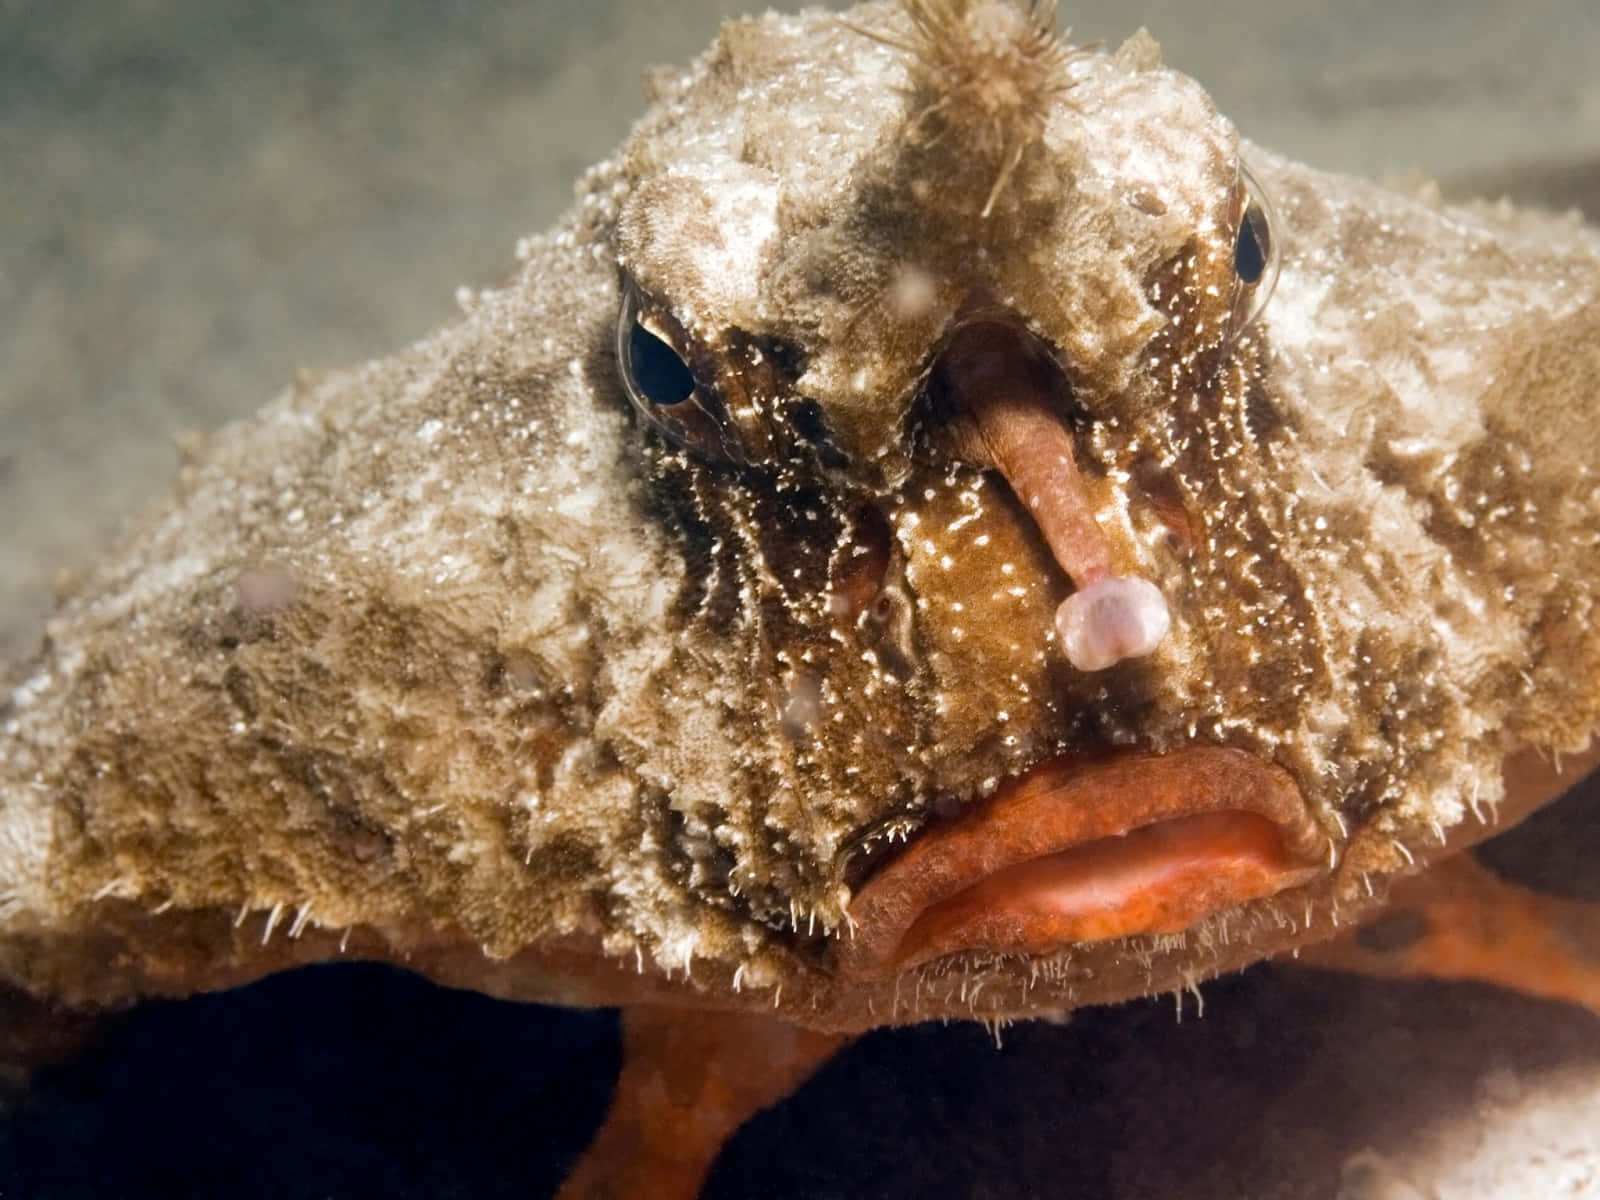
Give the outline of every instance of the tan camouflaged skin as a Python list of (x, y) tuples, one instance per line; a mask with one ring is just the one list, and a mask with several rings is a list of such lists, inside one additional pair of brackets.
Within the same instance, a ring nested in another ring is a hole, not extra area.
[[(1114, 53), (1067, 52), (1017, 8), (944, 2), (741, 20), (662, 92), (617, 156), (588, 173), (573, 211), (455, 323), (390, 359), (312, 377), (192, 454), (171, 497), (97, 564), (0, 695), (0, 978), (80, 1004), (196, 990), (337, 954), (391, 960), (500, 995), (578, 1004), (658, 997), (772, 1009), (801, 1023), (844, 1028), (943, 1015), (997, 1018), (1177, 987), (1328, 931), (1382, 894), (1381, 878), (1480, 834), (1500, 795), (1502, 759), (1520, 745), (1575, 752), (1600, 725), (1600, 237), (1572, 220), (1489, 206), (1460, 208), (1291, 164), (1250, 146), (1142, 34)], [(1048, 755), (1112, 745), (1164, 750), (1198, 743), (1243, 747), (1289, 770), (1335, 848), (1336, 868), (1315, 886), (1216, 915), (1186, 936), (1094, 943), (1035, 960), (956, 957), (869, 984), (844, 982), (831, 967), (860, 858)], [(1174, 626), (1156, 655), (1090, 675), (1073, 671), (1053, 645), (1050, 616), (1069, 588), (1003, 483), (938, 455), (921, 386), (951, 316), (979, 293), (1055, 348), (1072, 387), (1076, 448), (1117, 561), (1161, 586)], [(675, 325), (694, 367), (740, 406), (736, 441), (707, 456), (638, 420), (620, 382), (615, 332), (625, 287)], [(1241, 154), (1275, 204), (1282, 273), (1261, 317), (1241, 325), (1233, 258)], [(891, 530), (882, 605), (841, 622), (836, 586), (864, 507)], [(1010, 66), (1017, 95), (968, 94), (960, 74), (987, 53)], [(1152, 494), (1184, 511), (1190, 545), (1177, 549)]]

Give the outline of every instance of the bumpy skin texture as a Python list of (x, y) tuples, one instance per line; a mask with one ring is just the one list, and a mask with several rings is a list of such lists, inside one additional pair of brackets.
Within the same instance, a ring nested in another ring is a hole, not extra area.
[[(1513, 750), (1581, 751), (1600, 724), (1600, 408), (1600, 238), (1572, 221), (1490, 207), (1456, 208), (1288, 163), (1250, 147), (1142, 34), (1114, 54), (1069, 53), (1004, 6), (868, 4), (852, 12), (743, 20), (659, 96), (617, 158), (588, 173), (574, 210), (456, 323), (391, 359), (312, 378), (195, 451), (171, 500), (89, 575), (0, 700), (0, 979), (80, 1005), (215, 987), (335, 954), (384, 959), (497, 994), (569, 1004), (650, 999), (755, 1008), (835, 1030), (937, 1016), (1008, 1017), (1180, 986), (1332, 930), (1381, 898), (1384, 880), (1487, 833)], [(1032, 958), (960, 954), (867, 980), (837, 969), (850, 896), (875, 852), (1053, 754), (1238, 747), (1288, 771), (1326, 840), (1332, 867), (1309, 885), (1216, 914), (1186, 934), (1095, 942)], [(1172, 630), (1152, 656), (1079, 673), (1054, 645), (1053, 614), (1071, 587), (1002, 481), (950, 454), (926, 380), (954, 318), (978, 304), (1048, 345), (1070, 387), (1074, 451), (1117, 571), (1154, 581), (1171, 609)], [(728, 409), (714, 436), (632, 408), (618, 373), (616, 328), (629, 295)], [(1234, 272), (1241, 153), (1276, 203), (1283, 273), (1259, 320)], [(983, 48), (1014, 57), (1015, 96), (962, 83)], [(874, 559), (874, 604), (858, 612), (852, 563)]]

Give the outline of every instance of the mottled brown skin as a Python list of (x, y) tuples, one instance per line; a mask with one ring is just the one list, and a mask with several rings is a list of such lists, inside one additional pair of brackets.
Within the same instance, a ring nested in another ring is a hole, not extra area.
[[(225, 985), (339, 954), (385, 960), (502, 996), (567, 1004), (662, 1002), (765, 1012), (825, 1032), (936, 1017), (1007, 1019), (1179, 987), (1347, 927), (1380, 905), (1387, 883), (1471, 843), (1550, 789), (1503, 787), (1508, 755), (1580, 753), (1600, 726), (1600, 413), (1600, 238), (1574, 221), (1492, 207), (1461, 208), (1296, 166), (1250, 147), (1143, 34), (1112, 54), (1068, 52), (1031, 9), (931, 1), (740, 21), (661, 94), (618, 156), (587, 174), (572, 212), (454, 324), (391, 359), (311, 378), (194, 453), (172, 498), (90, 572), (0, 700), (0, 979), (68, 1005), (101, 1006)], [(1151, 931), (1014, 955), (978, 944), (888, 973), (847, 970), (851, 898), (903, 841), (1040, 764), (1198, 748), (1246, 753), (1293, 782), (1328, 865), (1275, 895), (1215, 907), (1184, 932)], [(961, 411), (931, 383), (953, 335), (977, 314), (1047, 349), (1059, 421), (1113, 571), (1154, 582), (1173, 627), (1153, 654), (1091, 673), (1064, 660), (1051, 622), (1073, 585), (1002, 477), (962, 454)], [(617, 354), (636, 318), (689, 366), (695, 395), (680, 405), (630, 404)], [(1246, 156), (1276, 208), (1282, 272), (1270, 301), (1235, 268)]]

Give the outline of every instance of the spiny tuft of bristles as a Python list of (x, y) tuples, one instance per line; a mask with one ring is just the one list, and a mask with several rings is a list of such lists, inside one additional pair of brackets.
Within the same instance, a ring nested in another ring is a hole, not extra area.
[(1051, 111), (1073, 84), (1067, 66), (1074, 52), (1055, 30), (1055, 0), (902, 0), (913, 31), (908, 41), (899, 44), (909, 55), (913, 113), (907, 132), (911, 141), (930, 146), (953, 138), (964, 153), (990, 165), (996, 176), (983, 211), (987, 215), (1027, 147), (1038, 138)]

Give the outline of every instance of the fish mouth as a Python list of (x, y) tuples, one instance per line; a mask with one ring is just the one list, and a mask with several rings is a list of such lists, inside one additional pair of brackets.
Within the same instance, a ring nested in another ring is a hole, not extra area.
[(857, 978), (883, 977), (934, 959), (967, 952), (1023, 956), (1048, 955), (1074, 945), (1182, 931), (1216, 913), (1305, 884), (1331, 870), (1332, 847), (1288, 772), (1246, 751), (1219, 747), (1189, 747), (1167, 752), (1055, 757), (1006, 780), (993, 794), (923, 832), (868, 879), (849, 905), (853, 934), (840, 945), (840, 967)]

